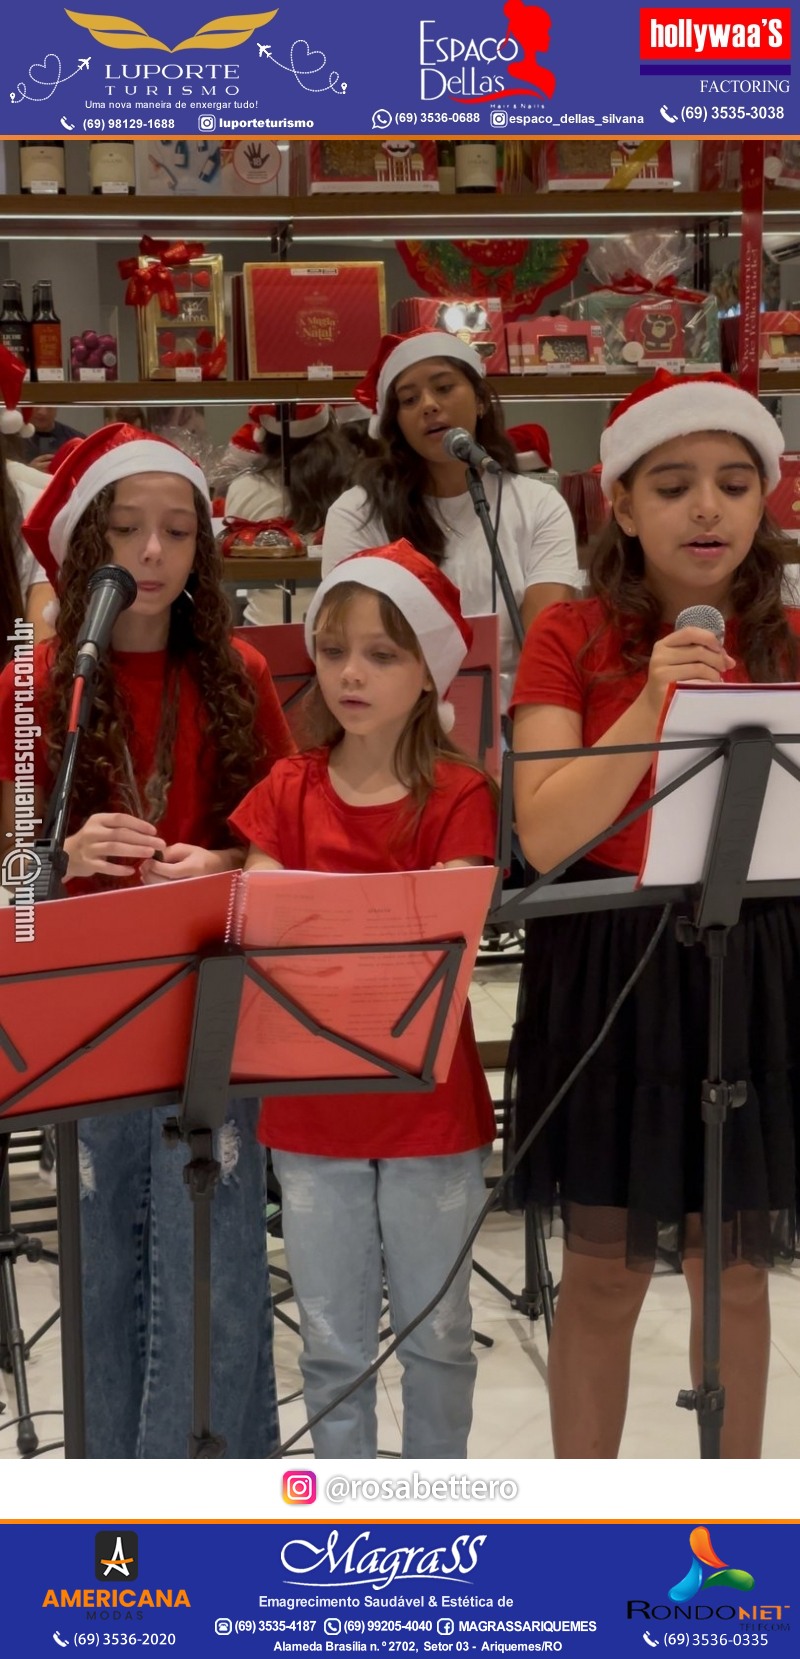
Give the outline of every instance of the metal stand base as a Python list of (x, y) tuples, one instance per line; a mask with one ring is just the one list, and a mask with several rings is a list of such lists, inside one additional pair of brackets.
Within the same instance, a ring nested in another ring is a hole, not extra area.
[(0, 1369), (13, 1376), (17, 1410), (17, 1446), (21, 1456), (30, 1457), (37, 1451), (39, 1443), (31, 1418), (26, 1366), (33, 1344), (54, 1321), (55, 1316), (27, 1343), (21, 1326), (14, 1271), (20, 1256), (32, 1262), (40, 1259), (43, 1253), (41, 1241), (24, 1235), (12, 1227), (9, 1191), (9, 1137), (3, 1134), (0, 1138)]

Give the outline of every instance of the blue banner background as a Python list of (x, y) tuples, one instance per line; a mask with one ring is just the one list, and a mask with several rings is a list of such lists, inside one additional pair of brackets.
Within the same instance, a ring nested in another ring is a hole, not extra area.
[[(271, 132), (288, 136), (478, 136), (511, 137), (778, 136), (800, 132), (800, 106), (792, 77), (762, 64), (758, 73), (720, 60), (710, 91), (710, 72), (699, 65), (639, 73), (639, 5), (617, 0), (613, 12), (582, 0), (550, 0), (549, 8), (526, 7), (538, 16), (520, 24), (503, 47), (509, 22), (503, 0), (428, 0), (395, 8), (377, 7), (372, 0), (350, 0), (338, 6), (311, 0), (219, 16), (214, 0), (172, 0), (168, 8), (151, 0), (123, 0), (122, 19), (131, 24), (135, 43), (119, 47), (94, 39), (122, 20), (93, 6), (75, 23), (61, 4), (45, 1), (5, 16), (1, 98), (5, 112), (4, 137), (128, 135)], [(217, 45), (210, 25), (240, 17), (241, 27), (216, 34), (246, 36), (240, 45)], [(488, 88), (504, 94), (490, 102), (465, 102)], [(175, 50), (203, 30), (202, 44)], [(529, 67), (525, 80), (512, 75), (524, 63)], [(270, 22), (257, 20), (274, 9)]]

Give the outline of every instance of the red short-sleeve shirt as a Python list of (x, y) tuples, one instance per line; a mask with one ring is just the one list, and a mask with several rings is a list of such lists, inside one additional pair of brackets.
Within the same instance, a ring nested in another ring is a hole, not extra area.
[[(409, 811), (407, 801), (363, 808), (341, 801), (329, 780), (327, 751), (320, 750), (279, 762), (267, 778), (250, 792), (230, 820), (239, 834), (289, 869), (351, 873), (427, 869), (438, 863), (470, 858), (493, 861), (496, 829), (494, 806), (488, 785), (482, 774), (458, 762), (438, 763), (434, 788), (418, 821), (408, 833)], [(494, 1135), (493, 1110), (467, 1009), (447, 1081), (426, 1094), (370, 1094), (271, 1097), (263, 1102), (259, 1138), (276, 1149), (336, 1157), (380, 1158), (458, 1153), (490, 1142)]]

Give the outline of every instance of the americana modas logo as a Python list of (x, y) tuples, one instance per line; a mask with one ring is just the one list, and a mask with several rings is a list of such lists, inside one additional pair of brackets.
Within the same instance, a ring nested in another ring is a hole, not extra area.
[(228, 15), (204, 24), (193, 35), (171, 47), (151, 35), (137, 23), (118, 16), (79, 13), (67, 10), (66, 15), (78, 26), (84, 29), (101, 44), (123, 50), (153, 47), (171, 54), (192, 49), (205, 50), (222, 50), (240, 46), (246, 43), (257, 29), (272, 20), (277, 14), (277, 8), (265, 13)]
[(104, 1530), (95, 1534), (95, 1578), (102, 1583), (133, 1583), (138, 1577), (138, 1534), (132, 1531), (120, 1530)]

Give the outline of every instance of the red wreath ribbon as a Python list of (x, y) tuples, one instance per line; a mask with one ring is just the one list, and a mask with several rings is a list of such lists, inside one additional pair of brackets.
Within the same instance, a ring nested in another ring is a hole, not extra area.
[(222, 555), (229, 556), (235, 544), (252, 546), (258, 535), (265, 531), (275, 531), (284, 536), (290, 548), (294, 551), (301, 554), (305, 552), (305, 544), (293, 526), (293, 521), (282, 518), (276, 518), (265, 521), (257, 521), (231, 516), (224, 519), (225, 534), (221, 543)]
[[(118, 262), (119, 276), (127, 282), (125, 304), (143, 308), (154, 298), (158, 298), (162, 313), (172, 316), (177, 315), (179, 310), (171, 269), (187, 265), (190, 261), (205, 256), (204, 244), (181, 241), (171, 243), (145, 235), (140, 242), (138, 255)], [(150, 259), (154, 262), (144, 268), (139, 264), (142, 258)]]
[(651, 282), (641, 274), (629, 269), (617, 280), (599, 285), (593, 292), (610, 292), (632, 296), (651, 294), (666, 298), (697, 304), (704, 302), (708, 297), (707, 293), (677, 286), (677, 278), (673, 275), (665, 276), (655, 283)]

